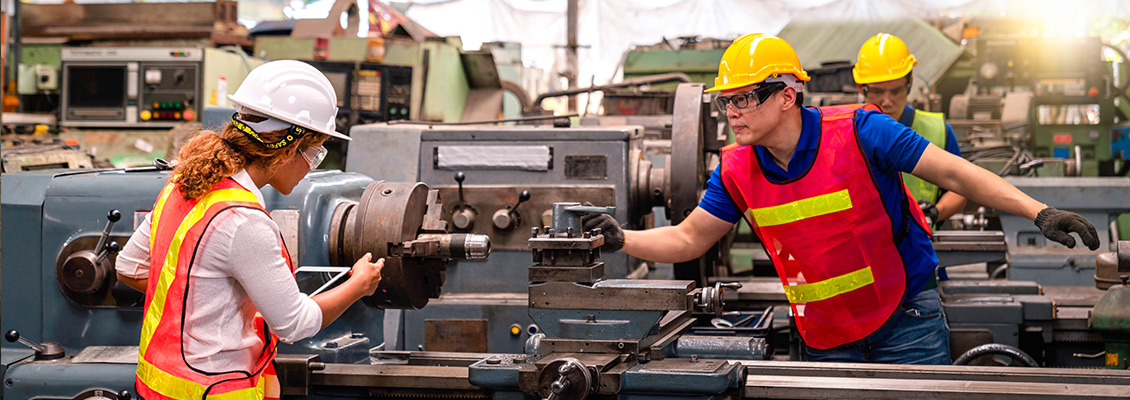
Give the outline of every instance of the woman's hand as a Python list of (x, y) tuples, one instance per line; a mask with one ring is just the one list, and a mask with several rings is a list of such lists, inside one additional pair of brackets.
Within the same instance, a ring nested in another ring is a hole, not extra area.
[(318, 304), (322, 311), (322, 329), (326, 328), (335, 320), (349, 307), (363, 297), (371, 295), (376, 291), (381, 280), (381, 274), (385, 259), (379, 259), (375, 262), (370, 262), (372, 257), (371, 253), (367, 253), (358, 260), (352, 268), (349, 279), (345, 283), (327, 291), (311, 297)]
[(370, 262), (372, 257), (371, 253), (366, 253), (353, 266), (349, 282), (355, 284), (361, 296), (367, 296), (373, 294), (377, 288), (381, 280), (381, 272), (383, 268), (385, 259), (379, 259), (375, 262)]

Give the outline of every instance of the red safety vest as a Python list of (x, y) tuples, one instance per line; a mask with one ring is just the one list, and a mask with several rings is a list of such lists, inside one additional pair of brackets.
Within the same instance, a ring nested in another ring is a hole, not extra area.
[[(255, 331), (263, 342), (263, 350), (252, 370), (217, 373), (195, 369), (188, 364), (183, 354), (184, 333), (183, 320), (189, 276), (197, 245), (209, 223), (219, 212), (232, 207), (252, 208), (266, 213), (254, 194), (231, 179), (222, 180), (208, 193), (198, 199), (186, 201), (176, 185), (174, 177), (165, 185), (156, 202), (151, 215), (150, 257), (151, 270), (147, 285), (142, 333), (140, 340), (136, 387), (138, 394), (144, 399), (264, 399), (267, 392), (277, 392), (278, 387), (272, 364), (276, 353), (277, 339), (258, 315), (246, 329)], [(292, 269), (289, 254), (280, 237), (281, 255)]]
[[(784, 182), (771, 182), (763, 174), (752, 146), (729, 145), (722, 149), (721, 177), (728, 192), (762, 242), (778, 273), (793, 311), (797, 328), (808, 346), (817, 349), (827, 349), (863, 339), (883, 325), (898, 307), (907, 289), (907, 271), (896, 245), (892, 224), (870, 172), (870, 167), (858, 144), (854, 120), (855, 111), (865, 105), (860, 104), (819, 108), (822, 118), (819, 146), (811, 168), (801, 177)], [(928, 232), (923, 214), (907, 191), (908, 205), (916, 221)], [(872, 104), (865, 109), (878, 110)]]

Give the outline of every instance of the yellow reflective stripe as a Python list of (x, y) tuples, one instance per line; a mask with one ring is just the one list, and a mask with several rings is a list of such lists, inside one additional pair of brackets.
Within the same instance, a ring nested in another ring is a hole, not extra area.
[(166, 201), (168, 197), (175, 187), (174, 183), (170, 180), (163, 189), (154, 208), (151, 212), (150, 231), (150, 249), (152, 249), (157, 232), (159, 217)]
[(790, 303), (805, 303), (823, 300), (867, 286), (875, 282), (870, 265), (868, 267), (839, 276), (813, 283), (789, 286), (783, 288)]
[[(148, 388), (170, 398), (183, 399), (201, 399), (206, 391), (207, 386), (178, 377), (161, 370), (143, 359), (139, 359), (137, 371), (137, 377)], [(265, 381), (260, 374), (256, 386), (224, 393), (210, 393), (207, 399), (228, 400), (240, 400), (244, 399), (253, 400), (263, 399), (265, 392)]]
[(847, 189), (830, 193), (775, 206), (748, 210), (752, 217), (760, 227), (779, 225), (790, 223), (813, 217), (834, 213), (852, 208), (852, 201)]
[(255, 203), (258, 199), (250, 192), (243, 189), (224, 189), (213, 191), (204, 196), (187, 214), (181, 222), (171, 242), (163, 264), (156, 289), (147, 312), (143, 320), (143, 327), (140, 340), (139, 355), (143, 358), (152, 336), (162, 317), (168, 290), (175, 277), (180, 246), (190, 228), (201, 219), (209, 208), (216, 203), (227, 201), (234, 201)]

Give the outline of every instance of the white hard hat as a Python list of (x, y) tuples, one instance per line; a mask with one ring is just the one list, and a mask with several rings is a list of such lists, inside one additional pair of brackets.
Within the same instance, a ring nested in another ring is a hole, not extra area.
[(266, 63), (251, 71), (235, 93), (227, 97), (236, 105), (262, 115), (321, 133), (346, 140), (351, 140), (349, 136), (336, 131), (337, 99), (335, 90), (325, 75), (310, 65), (297, 60), (280, 60)]

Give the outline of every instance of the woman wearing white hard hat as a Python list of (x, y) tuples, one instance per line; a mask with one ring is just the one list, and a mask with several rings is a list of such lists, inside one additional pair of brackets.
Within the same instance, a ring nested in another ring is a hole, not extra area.
[(174, 175), (160, 193), (152, 211), (117, 258), (118, 279), (146, 293), (145, 314), (140, 342), (136, 390), (144, 399), (223, 397), (254, 399), (279, 397), (279, 388), (271, 367), (278, 339), (289, 343), (312, 336), (342, 314), (351, 304), (377, 290), (384, 259), (372, 261), (369, 253), (356, 262), (351, 277), (339, 287), (310, 298), (299, 292), (278, 226), (265, 210), (260, 188), (268, 184), (286, 196), (327, 154), (322, 142), (331, 137), (350, 140), (335, 129), (336, 95), (326, 76), (308, 64), (291, 60), (270, 62), (253, 70), (230, 100), (237, 106), (231, 122), (218, 133), (203, 131), (182, 148)]

